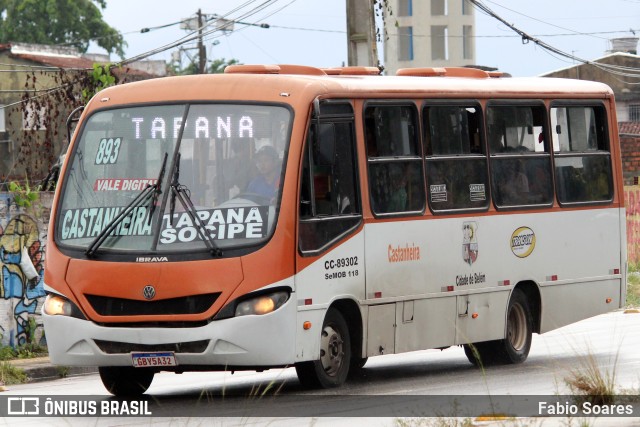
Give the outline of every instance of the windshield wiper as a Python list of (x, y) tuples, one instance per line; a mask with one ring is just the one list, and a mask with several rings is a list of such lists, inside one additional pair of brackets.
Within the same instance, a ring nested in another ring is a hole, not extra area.
[(177, 154), (170, 189), (171, 192), (170, 203), (169, 222), (172, 226), (175, 207), (175, 199), (177, 198), (190, 217), (200, 235), (212, 256), (217, 257), (222, 256), (222, 252), (217, 246), (210, 234), (206, 232), (206, 227), (202, 220), (197, 213), (197, 210), (193, 204), (190, 197), (190, 192), (187, 187), (179, 183), (179, 173), (180, 153)]
[(90, 257), (94, 256), (96, 251), (104, 242), (112, 231), (121, 223), (123, 219), (130, 215), (134, 209), (141, 206), (149, 199), (152, 204), (149, 208), (149, 221), (155, 208), (155, 204), (158, 196), (161, 192), (162, 180), (165, 172), (168, 154), (165, 152), (163, 163), (159, 175), (158, 181), (154, 184), (149, 184), (110, 221), (95, 238), (88, 247), (85, 252), (86, 256)]
[(148, 210), (149, 213), (148, 218), (148, 224), (150, 224), (152, 219), (153, 214), (155, 210), (159, 195), (162, 193), (162, 181), (164, 177), (167, 162), (168, 154), (169, 153), (165, 152), (161, 169), (157, 180), (154, 186), (154, 191), (150, 203)]

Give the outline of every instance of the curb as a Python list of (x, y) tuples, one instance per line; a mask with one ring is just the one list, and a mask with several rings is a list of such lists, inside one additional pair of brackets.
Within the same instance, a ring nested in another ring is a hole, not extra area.
[(34, 382), (46, 381), (68, 377), (94, 374), (98, 372), (97, 367), (87, 366), (80, 366), (74, 367), (60, 366), (52, 365), (48, 357), (38, 357), (40, 358), (22, 359), (14, 359), (7, 362), (17, 368), (21, 369), (26, 373), (29, 383)]
[(27, 375), (29, 383), (59, 379), (70, 377), (94, 374), (98, 372), (97, 367), (76, 367), (56, 366), (50, 365), (46, 366), (22, 367)]

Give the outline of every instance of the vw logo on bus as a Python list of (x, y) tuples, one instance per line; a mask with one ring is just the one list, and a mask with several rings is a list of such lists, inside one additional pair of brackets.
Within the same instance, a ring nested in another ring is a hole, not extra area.
[(154, 298), (156, 294), (155, 288), (151, 285), (148, 285), (144, 287), (142, 292), (145, 299), (150, 300)]

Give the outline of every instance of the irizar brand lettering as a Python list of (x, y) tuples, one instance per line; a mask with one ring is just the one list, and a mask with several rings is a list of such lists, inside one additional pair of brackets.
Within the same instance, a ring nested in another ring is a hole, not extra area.
[(408, 261), (416, 261), (420, 260), (420, 247), (415, 245), (413, 242), (410, 247), (408, 243), (403, 246), (399, 245), (396, 246), (388, 245), (388, 261), (391, 263), (403, 262)]
[(136, 262), (168, 262), (168, 257), (164, 256), (158, 257), (153, 256), (155, 257), (138, 257), (136, 258)]

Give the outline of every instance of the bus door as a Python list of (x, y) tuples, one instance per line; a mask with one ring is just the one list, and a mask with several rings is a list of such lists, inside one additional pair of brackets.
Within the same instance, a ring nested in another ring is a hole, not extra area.
[(359, 192), (353, 109), (349, 102), (334, 101), (319, 103), (314, 110), (315, 116), (309, 128), (303, 155), (303, 165), (301, 169), (298, 238), (298, 249), (296, 255), (296, 288), (298, 304), (298, 324), (311, 322), (311, 330), (298, 329), (297, 344), (297, 357), (298, 361), (317, 359), (319, 354), (320, 334), (325, 314), (330, 305), (338, 300), (361, 301), (364, 297), (364, 239), (362, 235), (362, 212)]

